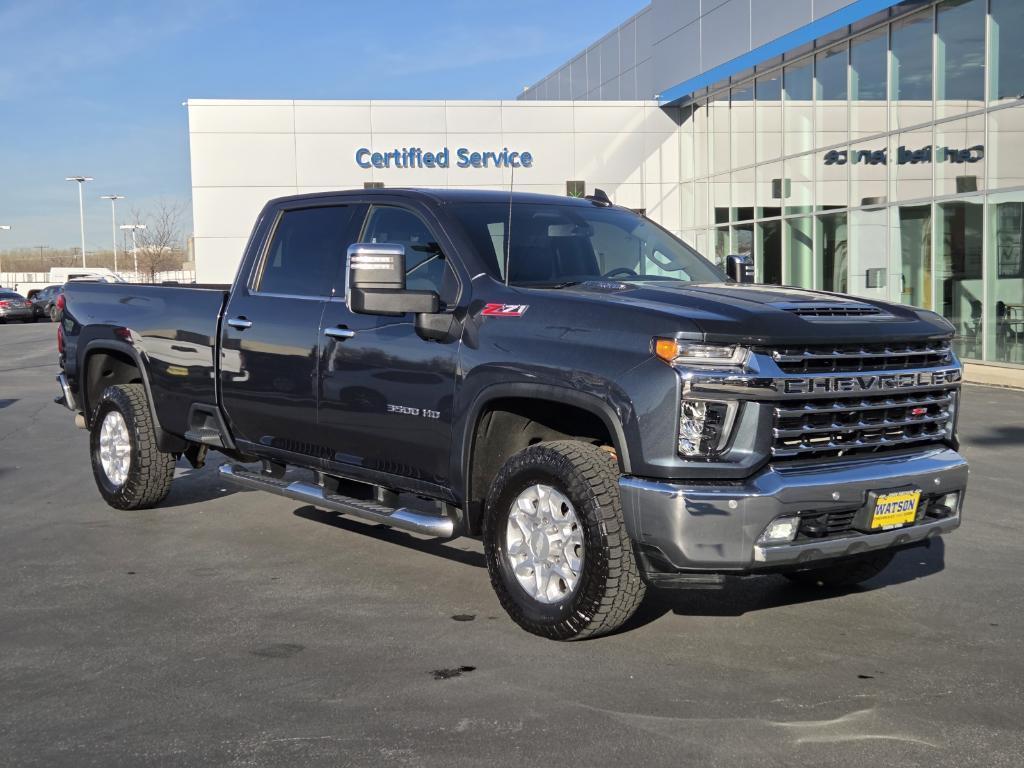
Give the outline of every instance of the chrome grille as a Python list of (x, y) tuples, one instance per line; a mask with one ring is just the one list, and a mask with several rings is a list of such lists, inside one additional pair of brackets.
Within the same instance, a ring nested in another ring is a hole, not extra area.
[(774, 406), (772, 456), (776, 458), (808, 458), (880, 451), (942, 441), (950, 435), (956, 400), (955, 389), (945, 389), (925, 393), (785, 402)]
[(814, 373), (907, 370), (935, 367), (949, 364), (953, 359), (949, 340), (928, 341), (892, 344), (880, 343), (837, 345), (820, 345), (774, 348), (767, 351), (782, 371), (788, 373)]

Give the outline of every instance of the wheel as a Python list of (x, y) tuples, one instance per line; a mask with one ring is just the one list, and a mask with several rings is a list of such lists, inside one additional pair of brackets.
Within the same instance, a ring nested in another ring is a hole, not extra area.
[(157, 447), (153, 420), (143, 385), (134, 383), (108, 386), (102, 394), (91, 429), (90, 442), (93, 473), (99, 491), (109, 505), (118, 509), (143, 509), (153, 507), (165, 498), (169, 491), (174, 471), (175, 459), (172, 454), (161, 452)]
[(56, 306), (52, 306), (49, 311), (49, 314), (51, 322), (58, 322), (60, 318), (59, 317), (59, 310)]
[(784, 573), (784, 576), (794, 582), (807, 586), (833, 588), (852, 586), (868, 580), (877, 575), (889, 565), (895, 554), (891, 549), (856, 556), (832, 565), (804, 570)]
[(486, 559), (491, 581), (501, 604), (515, 622), (529, 632), (556, 640), (583, 639), (613, 632), (634, 613), (646, 593), (623, 520), (618, 483), (619, 468), (611, 454), (594, 446), (574, 441), (554, 441), (534, 445), (512, 456), (498, 472), (486, 501), (483, 532)]

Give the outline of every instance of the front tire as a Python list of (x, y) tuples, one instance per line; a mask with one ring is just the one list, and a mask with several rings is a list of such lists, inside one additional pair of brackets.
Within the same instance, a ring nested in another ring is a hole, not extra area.
[(94, 478), (101, 495), (110, 506), (123, 510), (144, 509), (154, 507), (167, 496), (173, 478), (175, 458), (172, 454), (161, 452), (157, 446), (155, 427), (143, 384), (110, 385), (102, 394), (91, 428), (90, 448)]
[(890, 564), (896, 553), (892, 550), (881, 550), (881, 551), (858, 555), (849, 559), (832, 565), (782, 574), (788, 579), (805, 587), (839, 588), (857, 585), (876, 576)]
[(486, 559), (491, 582), (503, 608), (518, 625), (534, 634), (557, 640), (581, 639), (611, 633), (630, 618), (643, 600), (645, 590), (623, 520), (618, 483), (619, 469), (613, 457), (602, 449), (577, 441), (555, 441), (534, 445), (512, 456), (497, 474), (486, 502), (483, 532)]

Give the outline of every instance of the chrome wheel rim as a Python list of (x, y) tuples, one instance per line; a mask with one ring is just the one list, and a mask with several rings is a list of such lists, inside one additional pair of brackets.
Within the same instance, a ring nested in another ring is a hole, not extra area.
[(118, 411), (112, 410), (106, 414), (102, 423), (99, 438), (100, 462), (107, 479), (115, 486), (121, 486), (126, 481), (130, 467), (131, 455), (131, 447), (128, 429), (122, 414)]
[(572, 504), (566, 496), (551, 486), (536, 483), (520, 493), (511, 506), (506, 531), (506, 550), (508, 562), (519, 584), (533, 599), (546, 604), (556, 603), (570, 597), (577, 587), (583, 566), (584, 550), (583, 530)]

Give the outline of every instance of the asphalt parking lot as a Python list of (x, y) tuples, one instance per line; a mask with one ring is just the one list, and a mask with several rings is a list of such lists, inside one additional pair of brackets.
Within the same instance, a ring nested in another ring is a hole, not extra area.
[(70, 413), (55, 405), (53, 325), (0, 325), (0, 765), (312, 765), (479, 766), (483, 765), (790, 766), (798, 765), (1019, 766), (1024, 760), (1024, 536), (1024, 393), (968, 385), (960, 425), (972, 472), (964, 526), (942, 543), (902, 553), (887, 571), (863, 588), (840, 593), (806, 592), (775, 576), (739, 581), (720, 591), (676, 593), (651, 600), (626, 632), (590, 642), (559, 644), (527, 635), (506, 618), (490, 588), (479, 544), (464, 540), (438, 544), (342, 518), (275, 496), (225, 488), (216, 475), (217, 458), (199, 472), (180, 465), (174, 488), (160, 509), (137, 513), (117, 512), (103, 504), (91, 478), (86, 433), (75, 428)]

